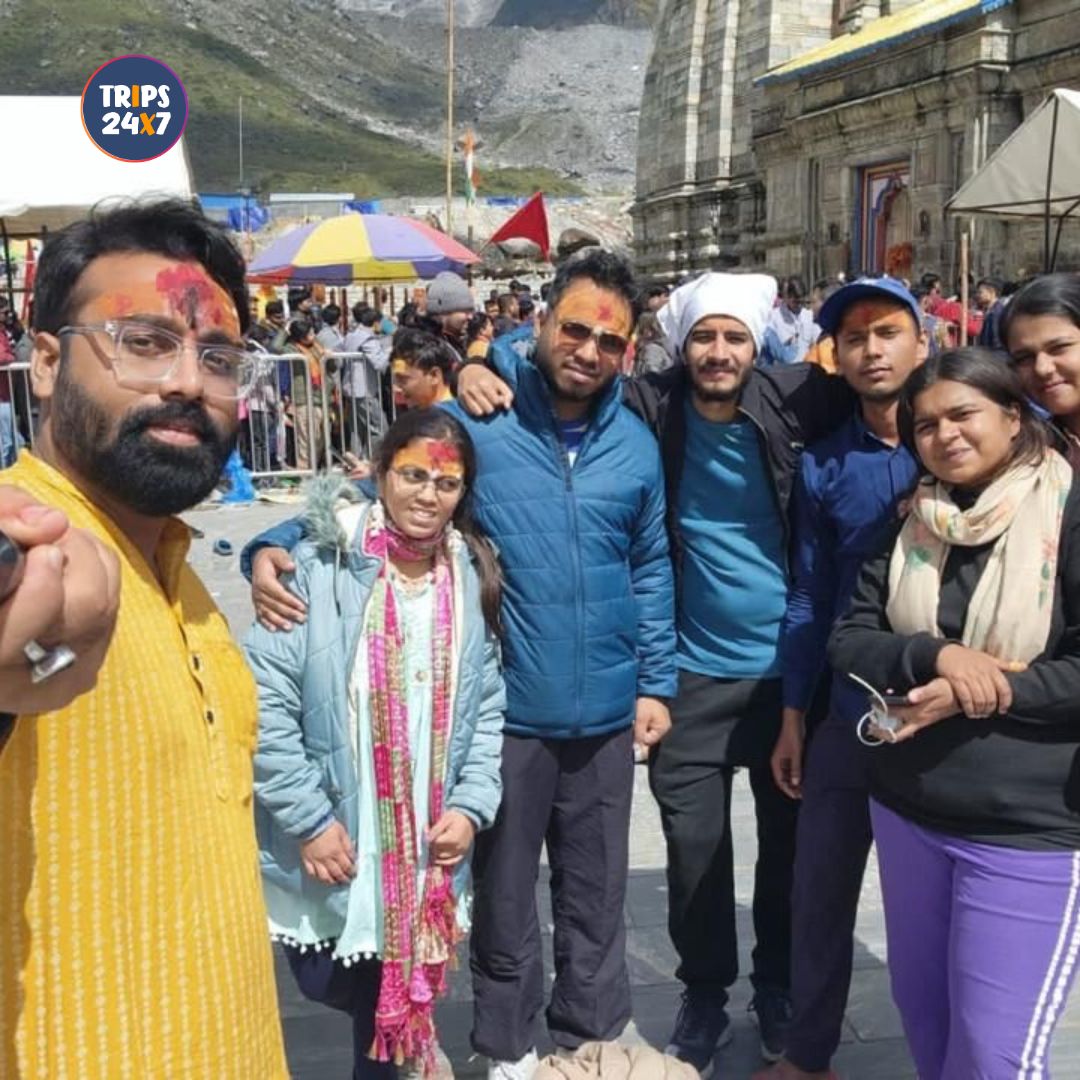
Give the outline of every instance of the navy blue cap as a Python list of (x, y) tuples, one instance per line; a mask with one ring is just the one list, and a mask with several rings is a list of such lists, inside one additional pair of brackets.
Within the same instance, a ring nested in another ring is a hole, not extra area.
[(859, 278), (842, 287), (824, 303), (816, 320), (821, 329), (830, 334), (835, 334), (839, 327), (844, 313), (852, 304), (865, 299), (886, 299), (902, 304), (910, 310), (918, 326), (922, 328), (922, 313), (918, 302), (910, 291), (900, 280), (888, 277), (874, 278)]

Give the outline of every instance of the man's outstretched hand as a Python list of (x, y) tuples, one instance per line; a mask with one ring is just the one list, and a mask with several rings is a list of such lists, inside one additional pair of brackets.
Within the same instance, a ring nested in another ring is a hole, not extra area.
[[(120, 600), (120, 570), (117, 555), (89, 532), (71, 527), (65, 514), (40, 503), (18, 488), (0, 485), (0, 530), (24, 550), (22, 575), (0, 605), (0, 712), (22, 715), (59, 709), (93, 687), (112, 638)], [(33, 640), (46, 649), (63, 643), (76, 653), (73, 665), (35, 685), (24, 649)]]

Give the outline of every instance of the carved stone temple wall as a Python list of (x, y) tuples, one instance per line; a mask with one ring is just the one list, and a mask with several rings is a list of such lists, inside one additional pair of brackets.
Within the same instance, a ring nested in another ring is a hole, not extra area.
[[(636, 258), (644, 276), (669, 281), (709, 268), (740, 267), (801, 274), (811, 280), (838, 272), (956, 273), (960, 228), (971, 228), (974, 273), (1009, 278), (1041, 268), (1043, 227), (946, 216), (944, 203), (1055, 86), (1080, 87), (1080, 3), (1075, 0), (779, 0), (666, 0), (661, 13), (642, 103), (634, 216)], [(1080, 267), (1080, 229), (1067, 231), (1058, 267)]]

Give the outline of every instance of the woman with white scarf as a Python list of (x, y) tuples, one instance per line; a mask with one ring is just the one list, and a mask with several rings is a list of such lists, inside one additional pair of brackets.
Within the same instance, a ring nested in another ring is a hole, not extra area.
[(931, 359), (909, 379), (900, 406), (899, 427), (927, 471), (897, 537), (862, 572), (850, 610), (833, 631), (829, 661), (889, 698), (873, 697), (858, 736), (872, 745), (872, 817), (880, 864), (892, 988), (921, 1080), (1045, 1077), (1050, 1038), (1072, 983), (1080, 938), (1080, 492), (1063, 457), (1048, 448), (1046, 429), (1032, 413), (1014, 371), (988, 350), (963, 348)]

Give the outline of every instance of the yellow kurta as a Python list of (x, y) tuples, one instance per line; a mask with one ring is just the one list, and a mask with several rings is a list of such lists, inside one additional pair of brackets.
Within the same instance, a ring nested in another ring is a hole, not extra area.
[(157, 552), (164, 586), (113, 523), (59, 473), (25, 453), (0, 481), (20, 486), (117, 550), (122, 572), (120, 612), (114, 638), (94, 689), (61, 711), (19, 718), (0, 756), (0, 1076), (6, 1080), (148, 1080), (276, 1080), (287, 1077), (253, 827), (251, 758), (256, 738), (257, 707), (253, 681), (221, 615), (186, 561), (190, 535), (181, 522), (169, 522)]

